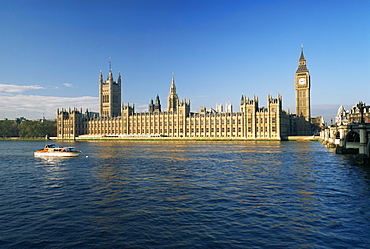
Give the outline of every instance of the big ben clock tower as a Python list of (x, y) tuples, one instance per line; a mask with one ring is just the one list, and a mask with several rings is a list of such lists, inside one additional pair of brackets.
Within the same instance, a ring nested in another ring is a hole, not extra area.
[(311, 117), (310, 102), (310, 75), (306, 65), (306, 60), (304, 56), (303, 49), (303, 45), (301, 49), (301, 54), (299, 59), (298, 68), (295, 75), (295, 79), (296, 101), (296, 113), (297, 117), (301, 117), (303, 118), (308, 122), (310, 122)]

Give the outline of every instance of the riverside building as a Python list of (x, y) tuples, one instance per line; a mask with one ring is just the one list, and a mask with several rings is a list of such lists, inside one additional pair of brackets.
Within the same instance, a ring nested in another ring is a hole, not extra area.
[(158, 94), (155, 101), (151, 100), (146, 112), (136, 112), (134, 104), (121, 105), (121, 75), (114, 81), (111, 68), (105, 82), (101, 71), (99, 79), (100, 113), (84, 112), (75, 108), (67, 110), (63, 109), (57, 111), (57, 139), (94, 138), (109, 137), (118, 138), (164, 137), (177, 138), (222, 139), (271, 140), (284, 140), (290, 135), (310, 135), (310, 80), (302, 49), (298, 68), (295, 79), (297, 111), (300, 111), (299, 115), (290, 114), (282, 110), (282, 97), (279, 93), (275, 99), (268, 94), (266, 107), (260, 107), (258, 97), (249, 98), (245, 96), (241, 97), (239, 111), (234, 112), (230, 104), (223, 110), (223, 106), (217, 106), (215, 110), (207, 110), (203, 106), (198, 113), (190, 111), (190, 100), (180, 100), (177, 94), (174, 76), (173, 74), (169, 94), (167, 98), (167, 110), (163, 111)]

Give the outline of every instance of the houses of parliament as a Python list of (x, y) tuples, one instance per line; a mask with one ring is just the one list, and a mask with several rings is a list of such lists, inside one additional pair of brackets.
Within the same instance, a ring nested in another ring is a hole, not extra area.
[(311, 135), (310, 86), (311, 88), (310, 76), (302, 48), (294, 80), (296, 96), (296, 114), (288, 113), (282, 109), (282, 97), (279, 93), (276, 98), (268, 95), (266, 107), (260, 107), (258, 97), (249, 98), (242, 95), (240, 102), (240, 111), (234, 112), (231, 105), (227, 105), (224, 111), (222, 104), (211, 110), (202, 107), (199, 112), (192, 112), (190, 106), (190, 100), (180, 99), (176, 90), (175, 80), (173, 75), (167, 102), (167, 110), (163, 110), (158, 94), (154, 102), (152, 99), (146, 112), (136, 112), (134, 104), (121, 105), (121, 74), (115, 82), (111, 68), (105, 81), (100, 71), (99, 84), (99, 113), (94, 113), (87, 110), (84, 113), (76, 108), (67, 110), (63, 109), (57, 111), (57, 139), (94, 138), (139, 138), (154, 137), (216, 139), (274, 140), (283, 140), (292, 135), (300, 136)]

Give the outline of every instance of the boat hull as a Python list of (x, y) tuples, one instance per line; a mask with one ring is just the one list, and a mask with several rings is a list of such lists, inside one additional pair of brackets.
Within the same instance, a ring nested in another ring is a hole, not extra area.
[(79, 156), (79, 152), (34, 152), (34, 156), (37, 157), (77, 157)]

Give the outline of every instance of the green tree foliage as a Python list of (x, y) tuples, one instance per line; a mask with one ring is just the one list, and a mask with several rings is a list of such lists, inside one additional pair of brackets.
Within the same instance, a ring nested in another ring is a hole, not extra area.
[(42, 120), (33, 121), (25, 120), (19, 122), (12, 120), (0, 120), (0, 137), (22, 137), (26, 138), (41, 137), (45, 137), (46, 135), (50, 137), (52, 136), (56, 136), (56, 121)]
[(0, 121), (0, 136), (5, 137), (15, 137), (19, 136), (19, 132), (17, 123), (15, 121), (9, 120), (4, 120)]

